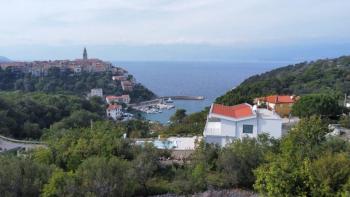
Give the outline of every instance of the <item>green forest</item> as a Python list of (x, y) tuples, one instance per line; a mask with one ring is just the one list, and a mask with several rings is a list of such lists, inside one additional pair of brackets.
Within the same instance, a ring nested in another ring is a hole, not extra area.
[(251, 103), (253, 98), (274, 94), (288, 94), (303, 95), (313, 93), (329, 93), (335, 95), (342, 95), (350, 93), (350, 56), (345, 56), (333, 59), (327, 59), (301, 63), (280, 68), (261, 74), (250, 77), (244, 81), (237, 87), (217, 99), (216, 102), (228, 105), (232, 105), (245, 102)]
[[(47, 75), (43, 77), (38, 77), (27, 73), (13, 72), (10, 68), (3, 70), (0, 67), (0, 90), (5, 91), (10, 91), (19, 90), (27, 92), (37, 92), (37, 91), (54, 94), (60, 93), (61, 94), (71, 94), (81, 96), (85, 96), (94, 88), (102, 88), (105, 95), (121, 95), (125, 93), (130, 94), (127, 92), (123, 92), (120, 83), (112, 80), (113, 73), (111, 72), (92, 73), (88, 72), (83, 72), (79, 74), (75, 74), (70, 70), (62, 71), (57, 67), (49, 68)], [(135, 86), (135, 91), (131, 92), (131, 102), (137, 102), (149, 100), (155, 97), (154, 93), (138, 83)]]
[(93, 127), (66, 129), (62, 132), (54, 132), (44, 138), (49, 147), (35, 150), (18, 157), (9, 154), (0, 156), (0, 175), (1, 179), (0, 190), (1, 196), (143, 196), (170, 193), (179, 194), (192, 194), (210, 189), (241, 188), (248, 190), (253, 190), (265, 196), (350, 196), (350, 143), (343, 139), (326, 135), (329, 131), (324, 121), (316, 116), (312, 116), (304, 119), (281, 139), (273, 139), (266, 135), (260, 135), (257, 139), (251, 138), (237, 139), (225, 148), (220, 148), (210, 144), (199, 143), (194, 153), (188, 158), (180, 162), (167, 162), (161, 159), (170, 157), (170, 151), (155, 149), (150, 143), (143, 146), (134, 145), (132, 141), (121, 138), (126, 129), (107, 121), (95, 122)]
[(25, 93), (17, 91), (18, 92), (0, 92), (0, 134), (18, 139), (39, 139), (42, 135), (45, 129), (52, 127), (56, 128), (66, 128), (83, 127), (89, 125), (91, 120), (101, 120), (105, 115), (105, 105), (101, 98), (95, 98), (88, 100), (73, 95), (34, 93)]

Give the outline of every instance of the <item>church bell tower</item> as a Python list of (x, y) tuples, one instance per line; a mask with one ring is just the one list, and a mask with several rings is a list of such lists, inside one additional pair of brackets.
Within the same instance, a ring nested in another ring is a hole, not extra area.
[(88, 56), (86, 48), (84, 46), (83, 59), (84, 60), (88, 60)]

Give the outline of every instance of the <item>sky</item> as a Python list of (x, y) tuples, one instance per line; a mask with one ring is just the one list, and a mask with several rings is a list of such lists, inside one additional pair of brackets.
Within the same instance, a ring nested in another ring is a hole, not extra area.
[(350, 0), (243, 0), (89, 0), (0, 0), (0, 55), (16, 60), (59, 59), (73, 59), (81, 56), (83, 47), (87, 47), (90, 56), (108, 60), (129, 60), (140, 61), (144, 60), (187, 61), (294, 61), (310, 60), (314, 58), (333, 57), (350, 54)]

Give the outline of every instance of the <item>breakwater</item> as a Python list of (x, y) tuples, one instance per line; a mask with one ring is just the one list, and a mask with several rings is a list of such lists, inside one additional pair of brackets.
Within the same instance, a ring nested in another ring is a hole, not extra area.
[(162, 96), (164, 97), (160, 97), (160, 99), (169, 99), (169, 98), (173, 100), (203, 100), (206, 98), (203, 96)]

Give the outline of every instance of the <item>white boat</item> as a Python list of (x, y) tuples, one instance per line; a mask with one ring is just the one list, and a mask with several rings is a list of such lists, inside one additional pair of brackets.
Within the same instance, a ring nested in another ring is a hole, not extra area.
[(168, 105), (167, 108), (168, 110), (176, 107), (174, 106), (176, 105)]
[(173, 100), (169, 97), (166, 101), (166, 103), (173, 103)]

